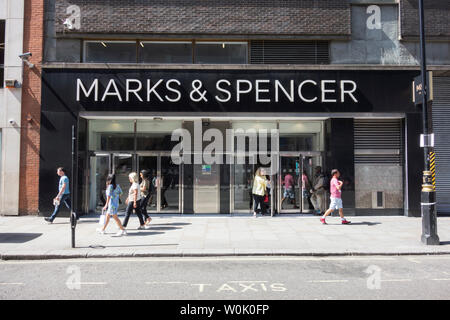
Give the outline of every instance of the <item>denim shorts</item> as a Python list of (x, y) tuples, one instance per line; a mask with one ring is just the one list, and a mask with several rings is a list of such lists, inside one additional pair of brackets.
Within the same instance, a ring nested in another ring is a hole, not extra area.
[(330, 206), (329, 208), (334, 210), (343, 209), (343, 203), (341, 198), (332, 198), (331, 196), (330, 200), (331, 200)]
[(293, 189), (292, 187), (290, 188), (285, 188), (284, 191), (283, 197), (285, 198), (289, 198), (293, 199), (295, 198), (295, 194)]

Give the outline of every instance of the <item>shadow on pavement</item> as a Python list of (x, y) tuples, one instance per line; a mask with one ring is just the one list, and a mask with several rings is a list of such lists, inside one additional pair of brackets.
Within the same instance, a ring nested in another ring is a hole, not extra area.
[(35, 239), (41, 236), (43, 234), (41, 233), (0, 233), (0, 243), (24, 243)]
[(450, 245), (450, 241), (442, 241), (441, 240), (440, 245)]
[(116, 248), (123, 248), (142, 247), (151, 247), (170, 246), (177, 246), (180, 244), (166, 244), (163, 243), (159, 244), (146, 244), (126, 245), (92, 245), (85, 247), (87, 246), (78, 246), (75, 248), (80, 249), (97, 249)]
[(150, 224), (150, 229), (148, 230), (157, 230), (164, 231), (177, 230), (182, 228), (176, 227), (158, 227), (155, 225)]
[(379, 222), (353, 222), (349, 225), (363, 225), (372, 226), (382, 224)]
[(150, 223), (150, 226), (182, 226), (191, 225), (191, 223), (160, 223), (158, 224), (154, 223)]

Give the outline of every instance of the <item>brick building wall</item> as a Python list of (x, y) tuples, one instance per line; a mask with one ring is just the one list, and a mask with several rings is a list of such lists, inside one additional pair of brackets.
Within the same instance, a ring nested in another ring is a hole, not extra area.
[(142, 33), (171, 34), (244, 34), (254, 35), (258, 34), (285, 35), (350, 35), (351, 31), (350, 24), (351, 15), (349, 1), (343, 0), (244, 0), (132, 0), (128, 1), (114, 0), (55, 0), (56, 10), (55, 14), (56, 33), (64, 32), (63, 21), (71, 15), (66, 11), (70, 5), (78, 5), (80, 9), (81, 21), (79, 33)]
[(20, 164), (20, 183), (21, 189), (19, 197), (19, 214), (37, 214), (38, 210), (39, 190), (39, 171), (40, 129), (41, 97), (41, 68), (43, 48), (44, 20), (44, 0), (26, 0), (25, 5), (24, 28), (24, 52), (31, 52), (32, 56), (29, 61), (34, 63), (35, 67), (31, 69), (24, 65), (23, 78), (22, 103), (21, 155)]
[[(425, 16), (425, 29), (428, 37), (450, 37), (450, 1), (446, 0), (424, 0)], [(418, 0), (400, 0), (401, 30), (401, 34), (402, 38), (409, 37), (419, 37), (419, 25)]]

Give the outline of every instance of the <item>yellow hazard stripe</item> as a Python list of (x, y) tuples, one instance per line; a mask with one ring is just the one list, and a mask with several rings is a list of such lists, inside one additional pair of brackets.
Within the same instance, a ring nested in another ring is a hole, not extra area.
[(432, 177), (433, 189), (436, 190), (436, 179), (435, 166), (436, 168), (435, 161), (435, 154), (434, 152), (430, 152), (429, 157), (430, 155), (430, 169), (432, 173)]

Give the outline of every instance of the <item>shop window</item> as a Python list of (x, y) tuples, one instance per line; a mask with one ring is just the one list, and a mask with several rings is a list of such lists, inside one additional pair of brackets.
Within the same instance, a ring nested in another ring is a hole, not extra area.
[(136, 63), (137, 59), (136, 41), (85, 41), (84, 46), (84, 62), (93, 63), (101, 63), (105, 62), (110, 63)]
[(246, 42), (196, 42), (195, 49), (195, 63), (200, 64), (246, 64), (248, 61), (248, 46)]
[(192, 42), (150, 42), (140, 41), (139, 44), (139, 63), (155, 63), (157, 64), (172, 63), (188, 64), (192, 63)]
[(89, 150), (96, 151), (129, 151), (134, 150), (134, 120), (89, 120)]
[(4, 84), (4, 68), (5, 48), (5, 20), (0, 20), (0, 88), (3, 88)]
[(137, 140), (137, 151), (170, 151), (180, 142), (176, 141), (171, 141), (172, 134), (174, 130), (182, 128), (182, 121), (171, 121), (149, 120), (137, 120), (137, 132), (136, 136)]
[(315, 135), (280, 135), (280, 151), (316, 151), (315, 144)]

